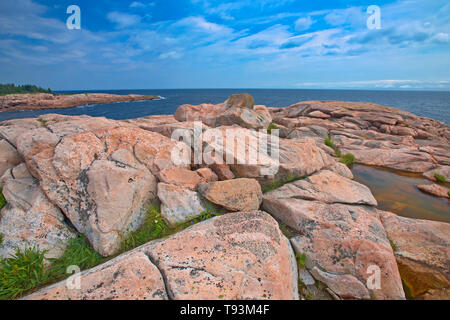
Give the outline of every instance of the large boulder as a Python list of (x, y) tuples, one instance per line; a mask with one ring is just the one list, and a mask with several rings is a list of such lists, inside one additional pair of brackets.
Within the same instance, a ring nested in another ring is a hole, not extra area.
[(343, 177), (328, 170), (323, 170), (302, 180), (287, 184), (266, 194), (265, 198), (287, 199), (291, 198), (309, 200), (315, 200), (327, 203), (364, 204), (376, 206), (377, 202), (373, 196), (369, 188), (359, 183)]
[(413, 219), (398, 216), (394, 214), (386, 212), (382, 212), (381, 219), (387, 234), (393, 244), (398, 266), (402, 279), (407, 290), (411, 297), (416, 298), (422, 295), (429, 295), (432, 297), (442, 297), (442, 292), (445, 299), (449, 299), (450, 279), (450, 224), (441, 222)]
[(200, 121), (209, 126), (213, 127), (233, 125), (238, 125), (245, 128), (254, 129), (265, 129), (268, 127), (272, 120), (270, 113), (265, 106), (254, 106), (254, 101), (250, 94), (236, 94), (238, 95), (233, 95), (223, 103), (217, 105), (207, 104), (203, 104), (195, 106), (191, 105), (183, 105), (178, 108), (174, 116), (177, 121), (187, 122)]
[[(156, 198), (156, 176), (162, 170), (174, 166), (171, 156), (171, 150), (177, 143), (161, 135), (133, 127), (123, 127), (117, 126), (103, 129), (90, 130), (89, 127), (80, 128), (80, 133), (70, 134), (60, 137), (53, 131), (42, 128), (26, 131), (18, 143), (18, 150), (23, 155), (32, 174), (41, 181), (41, 188), (50, 200), (62, 210), (79, 232), (85, 234), (95, 249), (104, 256), (114, 254), (119, 248), (122, 237), (128, 232), (137, 229), (143, 221), (148, 204)], [(63, 125), (49, 122), (52, 127), (61, 129), (61, 134), (68, 132)]]
[(48, 200), (39, 187), (39, 182), (31, 176), (24, 163), (4, 173), (2, 180), (4, 184), (3, 193), (8, 205), (2, 209), (0, 216), (0, 233), (2, 236), (2, 241), (0, 244), (0, 258), (7, 258), (16, 253), (16, 249), (35, 248), (41, 251), (46, 251), (45, 258), (59, 258), (64, 252), (70, 239), (76, 236), (76, 232), (66, 225), (64, 216), (60, 210)]
[(286, 181), (291, 179), (310, 175), (324, 168), (332, 165), (335, 161), (311, 139), (305, 139), (298, 141), (294, 141), (287, 139), (280, 139), (272, 137), (264, 133), (237, 127), (220, 127), (214, 132), (216, 140), (209, 137), (203, 139), (203, 144), (208, 152), (214, 151), (216, 156), (220, 155), (222, 159), (232, 170), (235, 176), (241, 178), (254, 178), (262, 182), (277, 180), (281, 180)]
[[(281, 197), (281, 193), (265, 194), (262, 208), (301, 234), (290, 239), (297, 254), (306, 256), (306, 267), (316, 279), (322, 282), (343, 299), (404, 299), (402, 284), (393, 252), (375, 208), (361, 206), (353, 206), (341, 204), (327, 204), (316, 201), (307, 201), (293, 197)], [(381, 287), (373, 285), (371, 275), (379, 269)]]
[(176, 226), (180, 224), (191, 220), (201, 215), (206, 210), (198, 193), (187, 188), (171, 184), (163, 183), (162, 182), (158, 184), (158, 197), (161, 202), (161, 214), (166, 221), (172, 226)]
[(264, 299), (287, 300), (298, 299), (296, 261), (289, 243), (278, 228), (278, 223), (266, 213), (258, 211), (232, 213), (217, 217), (195, 225), (176, 234), (167, 239), (151, 242), (140, 249), (146, 253), (164, 275), (168, 296), (173, 299), (215, 300), (220, 299), (230, 300), (251, 299)]
[(94, 268), (88, 270), (76, 275), (79, 281), (70, 278), (40, 290), (28, 296), (24, 297), (24, 300), (166, 300), (167, 296), (163, 278), (160, 272), (144, 253), (136, 251), (132, 251), (107, 262)]
[(262, 193), (260, 185), (255, 179), (250, 179), (243, 178), (239, 179), (236, 179), (224, 181), (207, 183), (201, 183), (199, 186), (199, 191), (206, 199), (231, 211), (247, 211), (258, 210), (262, 201)]

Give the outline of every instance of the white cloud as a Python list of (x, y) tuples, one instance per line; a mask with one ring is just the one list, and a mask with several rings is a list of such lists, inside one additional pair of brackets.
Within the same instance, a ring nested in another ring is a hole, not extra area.
[(315, 21), (310, 18), (312, 17), (309, 16), (305, 18), (299, 18), (295, 23), (295, 30), (300, 31), (308, 30)]
[(123, 28), (130, 27), (136, 25), (141, 22), (141, 17), (137, 15), (130, 14), (113, 11), (113, 12), (108, 13), (107, 18), (112, 22), (116, 24), (118, 28)]

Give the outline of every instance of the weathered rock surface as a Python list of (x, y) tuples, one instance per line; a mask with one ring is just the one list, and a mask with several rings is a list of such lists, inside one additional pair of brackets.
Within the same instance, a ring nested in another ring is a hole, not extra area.
[(215, 173), (209, 168), (201, 168), (197, 170), (196, 169), (197, 174), (206, 182), (214, 182), (219, 180), (219, 179), (216, 173)]
[(175, 226), (184, 222), (186, 222), (198, 216), (206, 210), (198, 193), (187, 188), (161, 182), (158, 185), (158, 197), (161, 201), (161, 214), (163, 217), (171, 226)]
[(118, 249), (122, 236), (129, 231), (135, 229), (142, 223), (148, 204), (156, 198), (156, 176), (161, 170), (175, 166), (171, 159), (171, 150), (176, 143), (159, 134), (132, 127), (121, 127), (119, 123), (112, 121), (99, 121), (96, 125), (89, 120), (69, 118), (71, 128), (76, 128), (76, 124), (80, 123), (76, 133), (68, 129), (65, 119), (48, 120), (48, 126), (26, 131), (18, 140), (18, 148), (32, 174), (40, 180), (41, 187), (47, 197), (61, 209), (79, 231), (87, 236), (94, 248), (101, 254), (105, 256), (111, 255)]
[[(301, 234), (290, 239), (297, 254), (306, 256), (306, 266), (318, 280), (323, 282), (342, 298), (347, 299), (404, 299), (404, 294), (400, 277), (393, 252), (376, 210), (369, 207), (338, 204), (327, 204), (315, 201), (307, 201), (295, 198), (279, 197), (277, 193), (269, 193), (263, 196), (263, 208)], [(372, 266), (380, 269), (381, 288), (369, 287)]]
[[(304, 139), (296, 141), (285, 139), (277, 139), (273, 140), (269, 135), (242, 128), (232, 127), (220, 127), (218, 133), (219, 139), (204, 140), (204, 144), (211, 150), (215, 151), (216, 157), (220, 156), (228, 165), (232, 170), (235, 176), (241, 178), (254, 178), (260, 181), (266, 181), (281, 180), (286, 181), (298, 177), (307, 176), (324, 168), (332, 165), (336, 162), (311, 139)], [(267, 147), (265, 148), (262, 141), (267, 141)], [(214, 166), (210, 167), (214, 170)]]
[(240, 178), (242, 179), (236, 179), (224, 181), (207, 183), (201, 183), (199, 186), (199, 191), (206, 199), (231, 211), (247, 211), (258, 210), (262, 201), (262, 193), (260, 184), (254, 179)]
[(42, 251), (47, 250), (46, 258), (58, 258), (63, 254), (69, 240), (75, 236), (75, 232), (68, 227), (64, 221), (64, 216), (58, 208), (49, 202), (47, 198), (39, 188), (39, 182), (30, 175), (24, 164), (22, 164), (4, 173), (2, 180), (4, 184), (3, 189), (3, 193), (8, 205), (2, 209), (0, 216), (0, 232), (3, 240), (0, 245), (0, 258), (7, 258), (16, 253), (17, 249), (23, 250), (26, 248), (36, 248)]
[(195, 225), (164, 240), (151, 242), (140, 249), (150, 256), (152, 260), (164, 276), (169, 297), (173, 299), (196, 299), (200, 300), (235, 299), (266, 299), (287, 300), (298, 299), (297, 284), (297, 269), (294, 255), (288, 241), (279, 230), (277, 222), (266, 213), (258, 211), (232, 213), (217, 217)]
[(450, 180), (450, 166), (442, 166), (432, 170), (428, 171), (423, 174), (425, 177), (433, 181), (436, 181), (436, 175), (439, 175), (445, 178), (445, 179), (448, 183)]
[[(424, 294), (440, 296), (440, 294), (448, 292), (450, 285), (450, 224), (447, 223), (413, 219), (402, 217), (386, 212), (381, 212), (381, 219), (387, 234), (395, 249), (395, 254), (402, 279), (409, 292), (412, 297), (417, 297)], [(446, 299), (450, 298), (447, 294)]]
[(43, 289), (24, 298), (26, 300), (166, 300), (167, 296), (164, 283), (163, 278), (160, 272), (144, 253), (136, 251), (132, 251), (109, 261), (109, 262), (83, 272), (79, 276), (79, 283), (73, 280), (69, 279)]
[(120, 95), (96, 93), (79, 94), (69, 95), (55, 95), (47, 93), (40, 93), (38, 94), (11, 94), (3, 96), (0, 96), (0, 111), (17, 110), (30, 110), (51, 109), (70, 108), (84, 105), (105, 103), (129, 101), (137, 101), (158, 99), (159, 97), (154, 96), (132, 95)]
[(213, 127), (234, 125), (235, 124), (245, 128), (254, 129), (266, 129), (272, 121), (271, 115), (265, 106), (254, 106), (254, 100), (249, 94), (240, 94), (238, 95), (232, 95), (228, 100), (221, 104), (216, 105), (206, 104), (202, 104), (197, 106), (187, 105), (183, 105), (178, 108), (174, 116), (179, 121), (201, 121), (208, 126)]
[(377, 202), (373, 196), (369, 188), (357, 182), (347, 179), (328, 170), (323, 170), (302, 180), (287, 184), (277, 189), (265, 194), (265, 198), (269, 199), (276, 198), (277, 200), (294, 198), (293, 199), (315, 200), (326, 203), (361, 204), (376, 206)]
[(446, 198), (450, 198), (449, 193), (450, 193), (449, 189), (446, 188), (442, 186), (435, 184), (431, 184), (433, 185), (417, 185), (417, 188), (423, 192), (426, 193), (433, 195), (437, 197)]
[(21, 161), (20, 156), (17, 151), (11, 144), (4, 140), (0, 139), (0, 176), (2, 176), (5, 172), (7, 170), (17, 165), (22, 162)]
[(172, 167), (161, 170), (158, 176), (160, 181), (165, 183), (177, 185), (178, 186), (187, 188), (192, 190), (196, 190), (199, 183), (207, 181), (205, 179), (197, 173), (199, 172), (189, 170), (185, 168), (177, 167)]

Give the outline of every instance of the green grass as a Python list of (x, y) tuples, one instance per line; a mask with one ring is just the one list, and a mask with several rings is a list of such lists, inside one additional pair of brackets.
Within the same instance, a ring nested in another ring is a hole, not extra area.
[(64, 253), (59, 259), (47, 259), (52, 263), (50, 266), (48, 271), (50, 279), (55, 280), (66, 277), (67, 275), (66, 271), (69, 266), (78, 266), (82, 270), (88, 269), (100, 264), (106, 260), (106, 259), (101, 256), (93, 249), (85, 236), (79, 235), (78, 237), (70, 240)]
[(325, 140), (325, 145), (326, 145), (331, 148), (334, 149), (335, 149), (335, 146), (331, 138), (332, 137), (327, 137)]
[(279, 129), (279, 127), (274, 123), (270, 123), (270, 124), (267, 130), (268, 134), (271, 134), (271, 131), (274, 130)]
[(47, 121), (42, 119), (37, 119), (41, 124), (41, 126), (47, 128)]
[(209, 219), (222, 214), (217, 212), (218, 208), (210, 202), (205, 203), (206, 210), (199, 216), (189, 221), (174, 227), (170, 227), (163, 219), (160, 212), (160, 208), (153, 206), (149, 207), (148, 213), (143, 224), (139, 229), (128, 234), (123, 240), (121, 244), (121, 252), (126, 252), (146, 243), (153, 240), (163, 238), (180, 231), (192, 225)]
[(121, 244), (121, 251), (125, 252), (144, 244), (152, 240), (164, 237), (171, 234), (171, 229), (162, 218), (160, 213), (160, 209), (155, 206), (151, 206), (148, 211), (147, 215), (143, 224), (138, 230), (129, 233), (124, 239)]
[(446, 178), (443, 176), (437, 173), (434, 176), (437, 182), (441, 183), (445, 183), (446, 182)]
[(45, 252), (41, 252), (35, 248), (32, 249), (18, 250), (16, 252), (12, 257), (0, 260), (0, 299), (14, 299), (20, 296), (25, 292), (34, 288), (48, 281), (49, 276), (44, 267), (44, 256)]
[(306, 254), (302, 253), (304, 254), (298, 255), (300, 254), (296, 254), (297, 261), (299, 266), (304, 267), (305, 267), (306, 261)]
[(340, 162), (350, 167), (351, 166), (354, 164), (355, 160), (355, 156), (353, 154), (349, 153), (346, 154), (340, 157)]
[(0, 233), (0, 246), (3, 242), (3, 234)]
[(0, 209), (1, 209), (6, 205), (6, 201), (2, 193), (2, 188), (0, 188)]
[(388, 237), (388, 239), (393, 250), (393, 252), (397, 252), (398, 250), (398, 248), (394, 242)]
[(265, 193), (272, 191), (281, 187), (286, 184), (301, 180), (305, 178), (306, 177), (295, 177), (292, 175), (291, 175), (285, 180), (275, 180), (264, 186), (263, 185), (262, 192)]

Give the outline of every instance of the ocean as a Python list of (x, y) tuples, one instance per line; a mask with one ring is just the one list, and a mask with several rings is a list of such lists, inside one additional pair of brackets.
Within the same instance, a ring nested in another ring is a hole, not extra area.
[[(117, 120), (137, 118), (152, 115), (161, 115), (173, 114), (179, 106), (183, 104), (220, 103), (226, 100), (231, 94), (247, 92), (253, 96), (256, 104), (261, 104), (272, 107), (285, 107), (301, 101), (312, 100), (336, 100), (362, 102), (369, 102), (392, 107), (408, 111), (417, 115), (434, 119), (450, 124), (450, 92), (426, 91), (380, 91), (358, 90), (314, 90), (292, 89), (169, 89), (156, 89), (154, 90), (116, 90), (82, 91), (83, 92), (98, 92), (118, 94), (131, 94), (154, 95), (163, 97), (161, 100), (111, 103), (96, 105), (82, 106), (69, 109), (52, 109), (32, 111), (8, 111), (0, 112), (0, 121), (19, 118), (30, 118), (49, 113), (55, 113), (67, 115), (80, 115), (84, 114), (97, 117), (101, 116)], [(81, 91), (65, 91), (60, 93), (81, 93)]]

